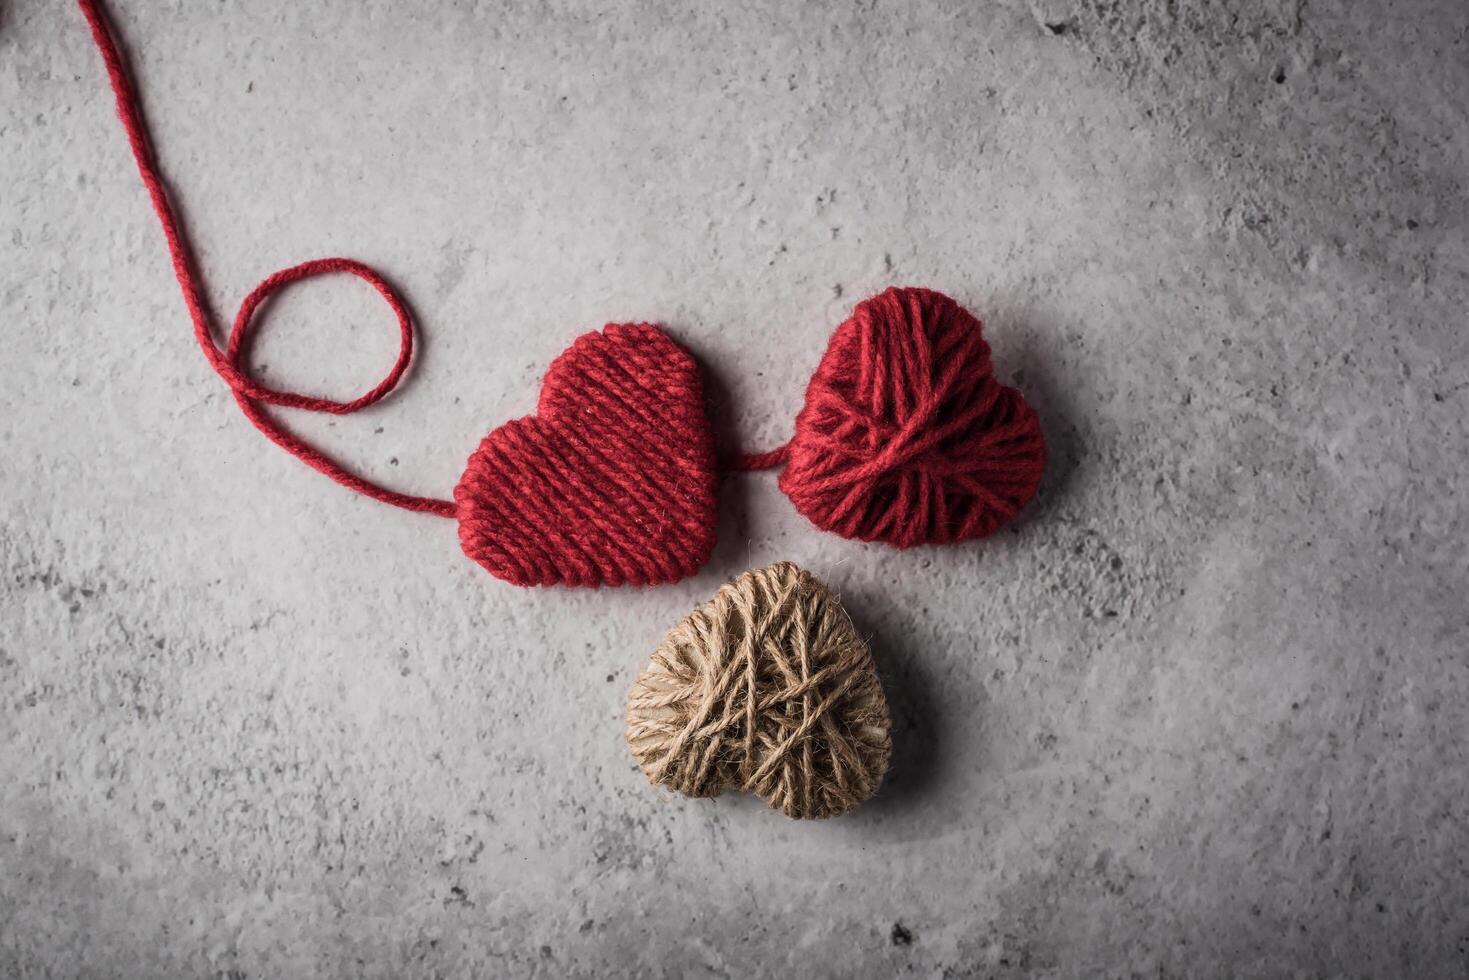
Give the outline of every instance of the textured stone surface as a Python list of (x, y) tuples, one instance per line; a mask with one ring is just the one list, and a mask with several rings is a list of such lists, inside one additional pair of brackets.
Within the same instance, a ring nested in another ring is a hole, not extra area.
[[(1469, 283), (1469, 9), (1461, 2), (1291, 2), (659, 5), (300, 3), (132, 4), (122, 22), (215, 299), (225, 311), (268, 271), (310, 256), (345, 252), (376, 264), (402, 285), (420, 313), (424, 353), (407, 389), (363, 417), (292, 422), (392, 486), (444, 495), (487, 428), (533, 409), (538, 375), (566, 341), (610, 319), (660, 319), (710, 367), (722, 426), (753, 448), (783, 441), (828, 331), (856, 300), (894, 281), (943, 288), (989, 321), (998, 365), (1041, 411), (1055, 457), (1039, 500), (1017, 527), (980, 546), (898, 553), (813, 533), (763, 474), (729, 484), (716, 560), (695, 580), (649, 591), (523, 591), (497, 583), (459, 555), (452, 525), (357, 499), (279, 453), (246, 425), (196, 349), (77, 13), (67, 3), (0, 1), (0, 565), (0, 975), (72, 977), (790, 976), (1113, 977), (1460, 977), (1469, 967), (1465, 482)], [(787, 557), (836, 587), (872, 643), (896, 717), (894, 772), (875, 801), (829, 824), (791, 824), (747, 798), (686, 802), (648, 787), (621, 741), (623, 697), (661, 632), (738, 571)], [(276, 306), (258, 357), (267, 378), (336, 393), (362, 389), (391, 359), (389, 319), (360, 285), (305, 285)]]

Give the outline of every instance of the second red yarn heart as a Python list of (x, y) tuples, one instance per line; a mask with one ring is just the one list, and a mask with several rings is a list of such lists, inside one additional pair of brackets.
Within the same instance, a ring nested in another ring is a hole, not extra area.
[(907, 547), (985, 537), (1012, 519), (1035, 494), (1045, 467), (1044, 440), (1037, 416), (1019, 392), (996, 381), (981, 322), (947, 296), (926, 288), (892, 288), (861, 303), (836, 331), (806, 393), (779, 486), (815, 525), (846, 537)]

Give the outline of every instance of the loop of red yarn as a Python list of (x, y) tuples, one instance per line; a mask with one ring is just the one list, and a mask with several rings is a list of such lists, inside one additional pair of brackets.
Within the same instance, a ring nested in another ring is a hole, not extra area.
[(1018, 391), (996, 382), (981, 322), (944, 294), (921, 288), (894, 288), (862, 302), (835, 332), (807, 391), (779, 484), (799, 510), (817, 526), (851, 538), (885, 542), (900, 547), (984, 537), (1014, 517), (1037, 491), (1045, 463), (1044, 441), (1037, 416)]
[[(330, 258), (307, 261), (272, 274), (248, 293), (237, 313), (225, 351), (223, 376), (229, 382), (240, 410), (259, 431), (281, 448), (339, 484), (371, 498), (407, 510), (451, 517), (457, 515), (454, 501), (411, 495), (391, 490), (350, 471), (280, 425), (265, 411), (264, 404), (339, 415), (351, 414), (378, 402), (395, 389), (411, 363), (413, 348), (413, 327), (410, 313), (401, 297), (377, 272), (359, 261), (345, 258)], [(342, 401), (266, 387), (244, 373), (243, 362), (253, 336), (255, 311), (274, 293), (292, 283), (318, 275), (343, 272), (364, 280), (382, 296), (396, 317), (400, 337), (399, 352), (389, 372), (376, 386), (354, 399)], [(206, 333), (200, 338), (207, 352), (219, 353)]]
[[(326, 258), (307, 261), (272, 274), (254, 288), (243, 300), (235, 318), (225, 353), (228, 367), (227, 379), (235, 391), (255, 401), (286, 407), (333, 414), (349, 414), (379, 401), (396, 387), (410, 364), (413, 350), (413, 330), (411, 317), (403, 300), (383, 278), (366, 264), (348, 258)], [(241, 362), (253, 337), (254, 317), (259, 307), (277, 291), (297, 281), (329, 273), (345, 273), (358, 277), (373, 287), (385, 300), (396, 317), (400, 337), (398, 354), (390, 371), (375, 387), (357, 398), (346, 401), (310, 396), (294, 392), (270, 388), (245, 375)]]

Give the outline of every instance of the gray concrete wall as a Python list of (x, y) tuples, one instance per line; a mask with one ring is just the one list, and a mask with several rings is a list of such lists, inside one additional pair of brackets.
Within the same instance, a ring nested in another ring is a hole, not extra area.
[[(345, 252), (376, 264), (400, 283), (421, 315), (423, 354), (406, 389), (365, 416), (290, 424), (393, 487), (444, 495), (484, 431), (533, 409), (539, 373), (569, 339), (610, 319), (659, 319), (710, 367), (721, 425), (752, 448), (784, 441), (827, 334), (858, 299), (896, 281), (945, 289), (986, 319), (1000, 369), (1041, 411), (1054, 456), (1040, 497), (1014, 528), (981, 545), (899, 553), (814, 532), (762, 474), (731, 481), (716, 557), (696, 580), (652, 590), (518, 591), (463, 560), (451, 524), (360, 500), (286, 457), (251, 430), (197, 350), (78, 14), (67, 3), (4, 0), (0, 14), (0, 973), (7, 977), (914, 976), (940, 977), (1462, 977), (1469, 969), (1465, 474), (1469, 8), (1459, 0), (1413, 2), (640, 4), (132, 3), (120, 18), (215, 300), (226, 313), (262, 275), (306, 257)], [(871, 638), (896, 717), (896, 766), (878, 798), (838, 822), (795, 825), (748, 799), (685, 802), (649, 788), (622, 743), (622, 698), (664, 629), (741, 569), (793, 559), (827, 579)], [(305, 285), (276, 305), (255, 361), (266, 379), (339, 394), (364, 388), (392, 357), (387, 315), (361, 286)]]

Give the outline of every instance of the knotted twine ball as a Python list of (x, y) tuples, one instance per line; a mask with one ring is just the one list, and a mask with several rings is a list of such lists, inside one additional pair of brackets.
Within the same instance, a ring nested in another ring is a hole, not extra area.
[(860, 638), (839, 602), (821, 582), (792, 563), (783, 562), (742, 574), (667, 633), (629, 694), (627, 741), (648, 780), (692, 797), (713, 797), (730, 788), (751, 791), (791, 818), (824, 818), (845, 813), (873, 794), (885, 773), (891, 752), (889, 713), (867, 644)]
[(1019, 392), (996, 381), (981, 322), (949, 297), (927, 288), (892, 288), (857, 305), (851, 317), (837, 328), (806, 394), (779, 484), (801, 513), (819, 527), (848, 537), (905, 547), (985, 537), (1013, 518), (1037, 491), (1045, 464), (1044, 440), (1036, 414)]

